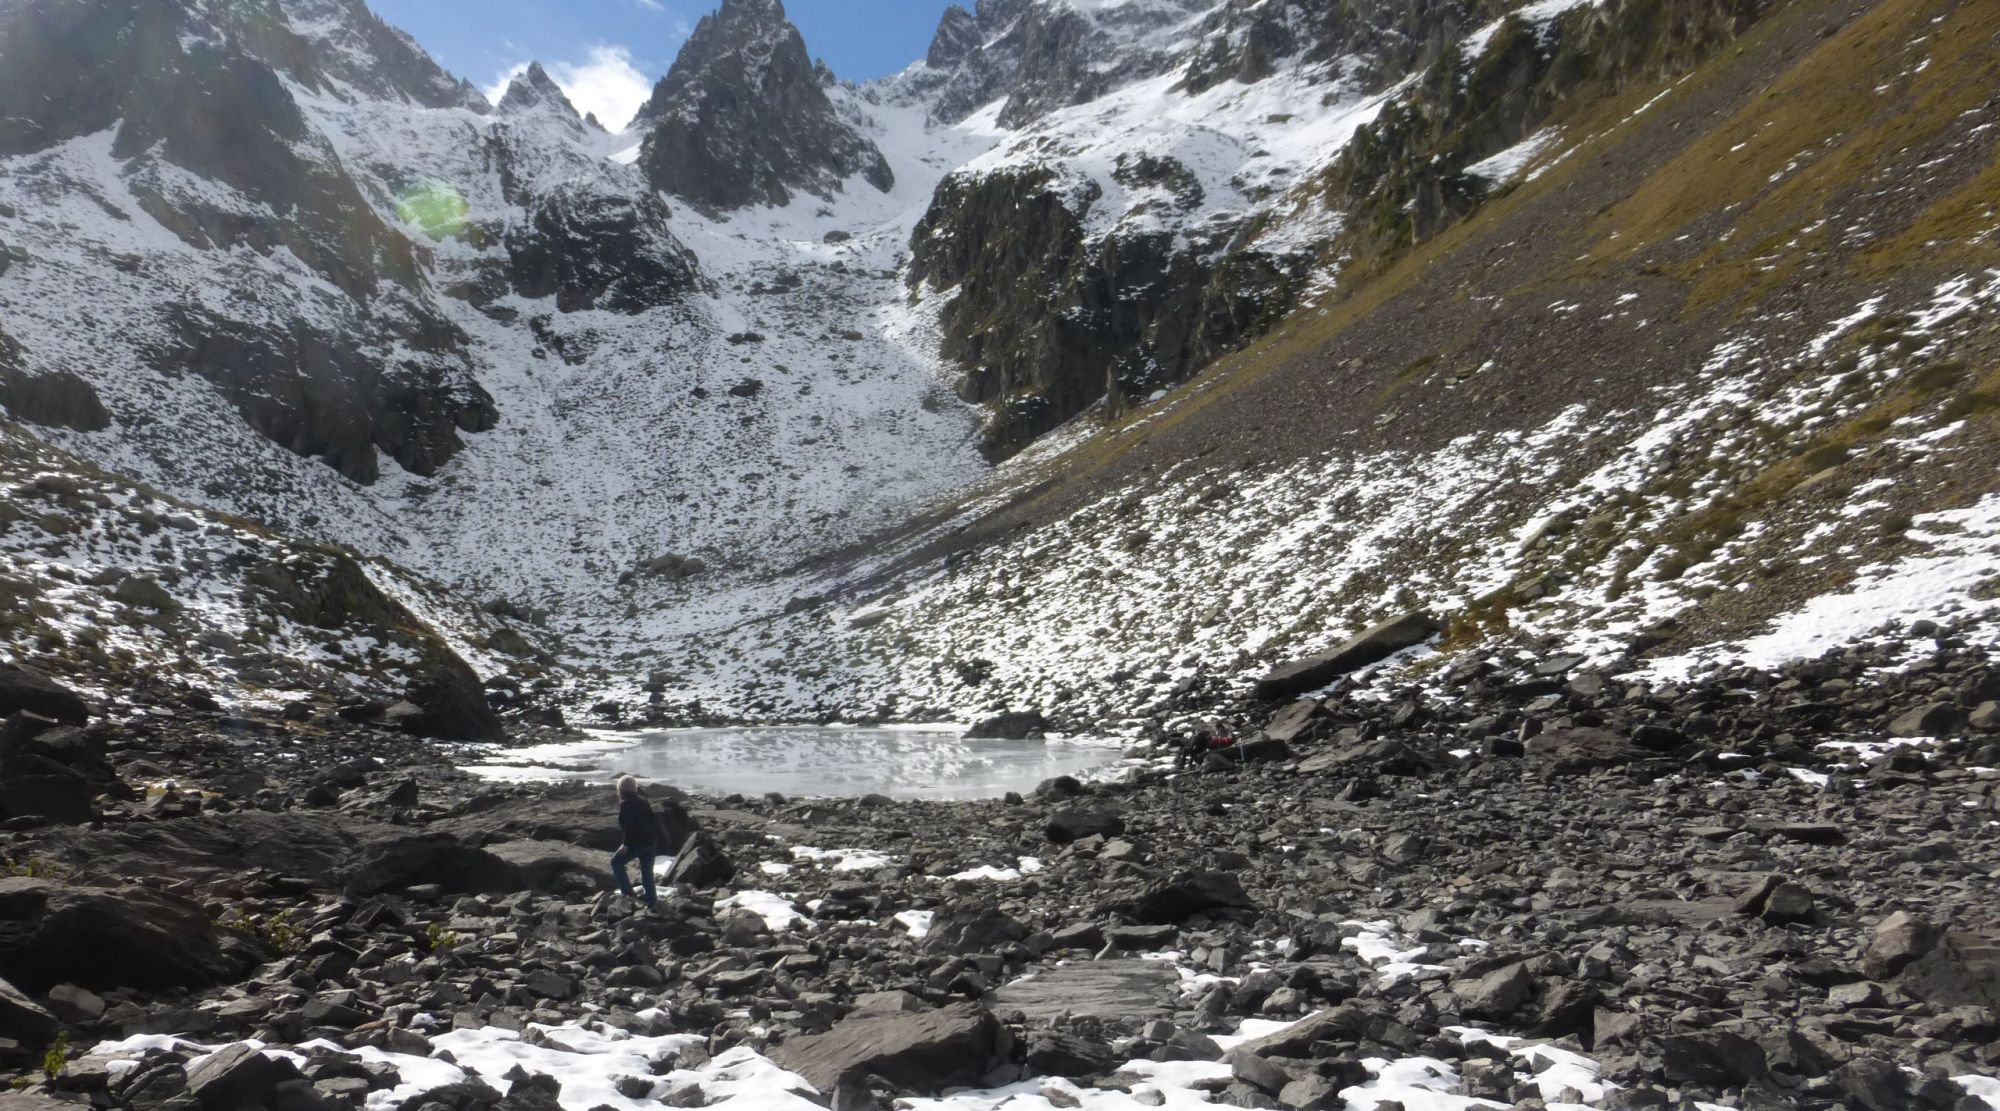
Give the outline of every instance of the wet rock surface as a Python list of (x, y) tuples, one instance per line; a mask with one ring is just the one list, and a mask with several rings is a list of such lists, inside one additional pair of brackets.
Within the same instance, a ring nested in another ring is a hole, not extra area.
[[(565, 1052), (614, 1030), (651, 1056), (618, 1090), (682, 1107), (715, 1097), (691, 1077), (742, 1050), (764, 1055), (836, 1105), (1049, 1078), (1152, 1096), (1124, 1062), (1200, 1062), (1217, 1103), (1307, 1109), (1352, 1106), (1388, 1061), (1435, 1059), (1454, 1069), (1449, 1098), (1528, 1107), (1573, 1092), (1591, 1106), (1970, 1107), (1957, 1080), (2000, 1069), (2000, 959), (1994, 936), (2000, 781), (1985, 734), (1898, 742), (1885, 727), (1907, 705), (1985, 697), (1988, 662), (1948, 648), (1921, 670), (1887, 673), (1841, 659), (1652, 688), (1541, 661), (1467, 661), (1425, 691), (1350, 690), (1218, 711), (1247, 744), (1264, 723), (1288, 733), (1288, 756), (1174, 772), (1169, 722), (1125, 783), (1052, 783), (1032, 797), (975, 802), (660, 796), (688, 845), (651, 913), (611, 893), (607, 859), (617, 842), (608, 788), (486, 785), (449, 768), (428, 742), (376, 725), (276, 721), (258, 744), (162, 717), (88, 725), (108, 771), (138, 797), (98, 794), (87, 825), (12, 830), (0, 847), (18, 877), (0, 882), (0, 978), (8, 981), (0, 1059), (29, 1071), (58, 1026), (79, 1054), (37, 1093), (102, 1106), (352, 1107), (393, 1088), (402, 1108), (571, 1105), (554, 1079), (479, 1073), (457, 1087), (417, 1090), (369, 1051), (432, 1060), (457, 1037), (493, 1030)], [(236, 1049), (85, 1051), (102, 1039), (174, 1033), (202, 1046), (316, 1044), (300, 1065)], [(1536, 1054), (1589, 1056), (1602, 1074), (1551, 1072)]]

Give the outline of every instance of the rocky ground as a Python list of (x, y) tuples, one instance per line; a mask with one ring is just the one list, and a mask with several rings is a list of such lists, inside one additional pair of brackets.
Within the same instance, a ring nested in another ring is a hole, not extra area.
[(618, 840), (603, 787), (494, 787), (458, 772), (432, 743), (320, 708), (243, 719), (164, 697), (106, 720), (61, 687), (24, 671), (0, 672), (0, 854), (0, 1058), (18, 1090), (5, 1105), (294, 1111), (543, 1111), (718, 1106), (921, 1107), (951, 1091), (953, 1108), (1194, 1106), (1204, 1101), (1259, 1108), (1672, 1107), (1977, 1108), (1999, 1092), (2000, 955), (1994, 942), (2000, 856), (2000, 667), (1945, 630), (1925, 629), (1929, 652), (1862, 646), (1774, 673), (1723, 671), (1679, 687), (1630, 685), (1563, 659), (1465, 659), (1407, 691), (1353, 683), (1331, 696), (1224, 708), (1245, 742), (1201, 771), (1173, 772), (1163, 715), (1146, 766), (1124, 783), (1048, 782), (1031, 796), (970, 803), (720, 798), (662, 799), (696, 827), (653, 914), (610, 894), (603, 860)]

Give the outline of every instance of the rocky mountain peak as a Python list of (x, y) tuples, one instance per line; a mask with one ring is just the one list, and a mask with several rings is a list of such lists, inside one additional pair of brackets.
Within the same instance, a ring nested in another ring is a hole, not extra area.
[(893, 184), (893, 174), (876, 145), (839, 116), (827, 94), (825, 82), (779, 0), (727, 0), (715, 14), (703, 18), (634, 124), (647, 130), (640, 163), (649, 181), (657, 188), (709, 209), (724, 210), (755, 204), (785, 205), (795, 190), (825, 196), (841, 189), (846, 179), (859, 175), (885, 193)]
[(937, 70), (957, 65), (978, 48), (982, 41), (979, 24), (973, 13), (960, 5), (954, 4), (944, 12), (926, 56), (926, 64)]
[(552, 113), (570, 124), (580, 126), (583, 122), (577, 110), (564, 92), (538, 62), (532, 62), (526, 70), (510, 82), (497, 107), (497, 112), (503, 116), (516, 116), (538, 111)]

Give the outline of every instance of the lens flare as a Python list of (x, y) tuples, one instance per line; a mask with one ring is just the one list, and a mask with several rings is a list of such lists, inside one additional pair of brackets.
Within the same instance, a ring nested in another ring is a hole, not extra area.
[(464, 230), (469, 209), (468, 203), (458, 191), (448, 184), (436, 181), (426, 181), (404, 189), (397, 198), (396, 207), (399, 218), (434, 240), (458, 237)]

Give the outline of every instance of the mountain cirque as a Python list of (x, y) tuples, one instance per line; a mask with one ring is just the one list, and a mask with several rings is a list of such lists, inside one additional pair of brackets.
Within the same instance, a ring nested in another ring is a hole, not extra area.
[[(730, 0), (705, 21), (629, 130), (583, 119), (539, 66), (492, 105), (352, 0), (91, 0), (0, 9), (0, 643), (0, 754), (0, 1063), (20, 1079), (6, 1105), (293, 1111), (637, 1111), (666, 1106), (989, 1108), (1396, 1107), (1978, 1108), (2000, 1100), (1993, 856), (2000, 693), (1992, 658), (2000, 538), (1992, 57), (2000, 8), (1955, 0), (1348, 3), (992, 0), (946, 13), (923, 63), (857, 87), (814, 65), (777, 0)], [(638, 915), (602, 890), (614, 837), (602, 788), (491, 787), (455, 769), (486, 745), (565, 740), (576, 722), (1005, 720), (1138, 738), (1120, 778), (981, 803), (686, 798), (695, 836), (658, 915)], [(1225, 720), (1243, 743), (1174, 774), (1175, 733)]]

